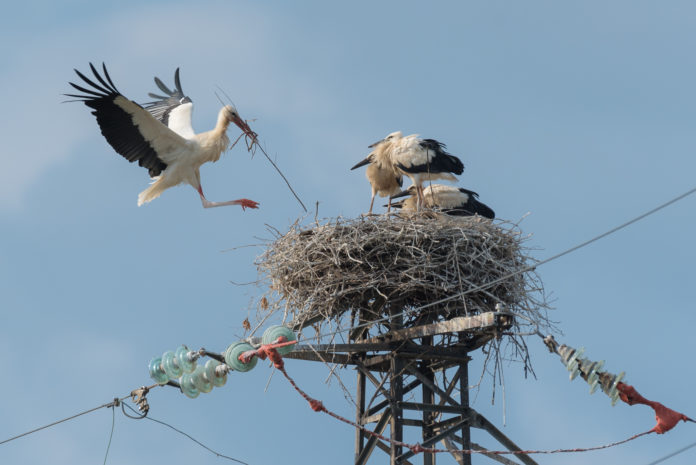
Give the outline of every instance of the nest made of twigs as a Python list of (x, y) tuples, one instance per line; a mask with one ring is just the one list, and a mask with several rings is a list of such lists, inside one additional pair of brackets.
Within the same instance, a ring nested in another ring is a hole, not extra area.
[[(333, 328), (355, 324), (353, 316), (357, 314), (376, 320), (397, 312), (403, 313), (405, 326), (464, 315), (470, 315), (503, 309), (516, 316), (514, 330), (519, 332), (523, 329), (532, 332), (550, 326), (545, 312), (546, 305), (540, 280), (533, 270), (534, 261), (522, 244), (524, 239), (517, 225), (475, 217), (454, 217), (442, 214), (373, 216), (354, 219), (337, 218), (305, 228), (297, 222), (284, 234), (279, 233), (256, 262), (261, 277), (268, 282), (270, 291), (264, 297), (264, 313), (283, 312), (283, 319), (299, 328), (311, 322), (318, 333), (327, 322)], [(351, 315), (350, 321), (346, 321), (345, 315)]]

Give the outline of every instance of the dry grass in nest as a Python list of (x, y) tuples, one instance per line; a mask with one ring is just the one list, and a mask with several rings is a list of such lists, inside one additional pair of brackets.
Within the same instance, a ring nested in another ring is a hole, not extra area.
[[(497, 304), (515, 316), (510, 336), (550, 329), (542, 285), (532, 267), (533, 263), (517, 225), (475, 217), (456, 217), (430, 213), (410, 215), (382, 215), (353, 219), (337, 218), (305, 228), (296, 223), (284, 235), (276, 231), (276, 238), (256, 261), (262, 280), (268, 283), (269, 289), (260, 312), (264, 319), (271, 314), (282, 313), (283, 321), (298, 326), (312, 325), (317, 334), (336, 332), (357, 324), (357, 314), (372, 320), (382, 320), (390, 314), (404, 312), (404, 327), (459, 316), (495, 311)], [(327, 337), (316, 337), (320, 342), (328, 342)], [(523, 354), (517, 354), (527, 359), (526, 346)], [(431, 304), (442, 299), (449, 299), (435, 305)]]

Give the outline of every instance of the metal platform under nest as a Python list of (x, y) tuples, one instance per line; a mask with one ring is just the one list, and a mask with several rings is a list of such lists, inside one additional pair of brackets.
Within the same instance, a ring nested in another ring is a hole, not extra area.
[[(457, 453), (457, 449), (476, 449), (491, 460), (506, 464), (537, 464), (526, 454), (515, 454), (514, 460), (497, 454), (486, 454), (484, 448), (471, 442), (470, 428), (483, 429), (509, 451), (522, 450), (484, 417), (469, 406), (468, 354), (476, 350), (511, 327), (514, 321), (510, 315), (498, 312), (487, 312), (475, 315), (455, 317), (451, 319), (405, 328), (401, 327), (403, 317), (395, 313), (390, 322), (380, 323), (387, 333), (371, 336), (369, 331), (379, 324), (367, 325), (361, 314), (359, 329), (352, 331), (349, 344), (297, 345), (287, 358), (355, 366), (357, 371), (356, 422), (367, 427), (373, 423), (372, 431), (382, 435), (389, 424), (389, 436), (393, 441), (404, 442), (404, 427), (421, 428), (420, 444), (424, 447), (433, 447), (440, 441), (459, 464), (471, 464), (472, 454)], [(412, 464), (416, 453), (401, 446), (383, 441), (356, 428), (354, 464), (366, 465), (376, 447), (390, 455), (390, 464)], [(456, 342), (445, 346), (432, 342), (441, 335), (457, 335)], [(435, 453), (421, 453), (424, 465), (434, 465)], [(404, 395), (416, 396), (419, 387), (421, 392), (421, 402), (405, 402)], [(459, 401), (452, 397), (454, 390), (459, 389)], [(292, 328), (300, 331), (305, 324)]]

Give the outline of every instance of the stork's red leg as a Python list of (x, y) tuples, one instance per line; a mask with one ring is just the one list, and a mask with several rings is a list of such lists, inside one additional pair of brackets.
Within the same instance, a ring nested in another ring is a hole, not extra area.
[(423, 189), (421, 185), (417, 185), (416, 187), (417, 197), (417, 206), (416, 210), (420, 212), (423, 208), (424, 202), (424, 194)]
[(260, 203), (244, 198), (230, 201), (220, 202), (212, 202), (206, 199), (204, 195), (202, 190), (202, 186), (199, 186), (197, 190), (201, 199), (202, 204), (204, 208), (209, 208), (225, 206), (232, 205), (240, 205), (244, 211), (247, 208), (257, 209)]

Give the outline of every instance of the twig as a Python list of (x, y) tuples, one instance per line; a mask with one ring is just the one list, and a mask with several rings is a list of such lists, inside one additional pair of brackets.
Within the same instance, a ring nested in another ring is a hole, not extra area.
[(257, 138), (254, 138), (248, 148), (251, 153), (253, 147), (255, 146), (259, 148), (267, 159), (272, 165), (280, 175), (294, 196), (300, 204), (305, 212), (308, 211), (304, 204), (290, 184), (285, 176), (276, 164), (268, 155), (263, 147), (259, 143)]

